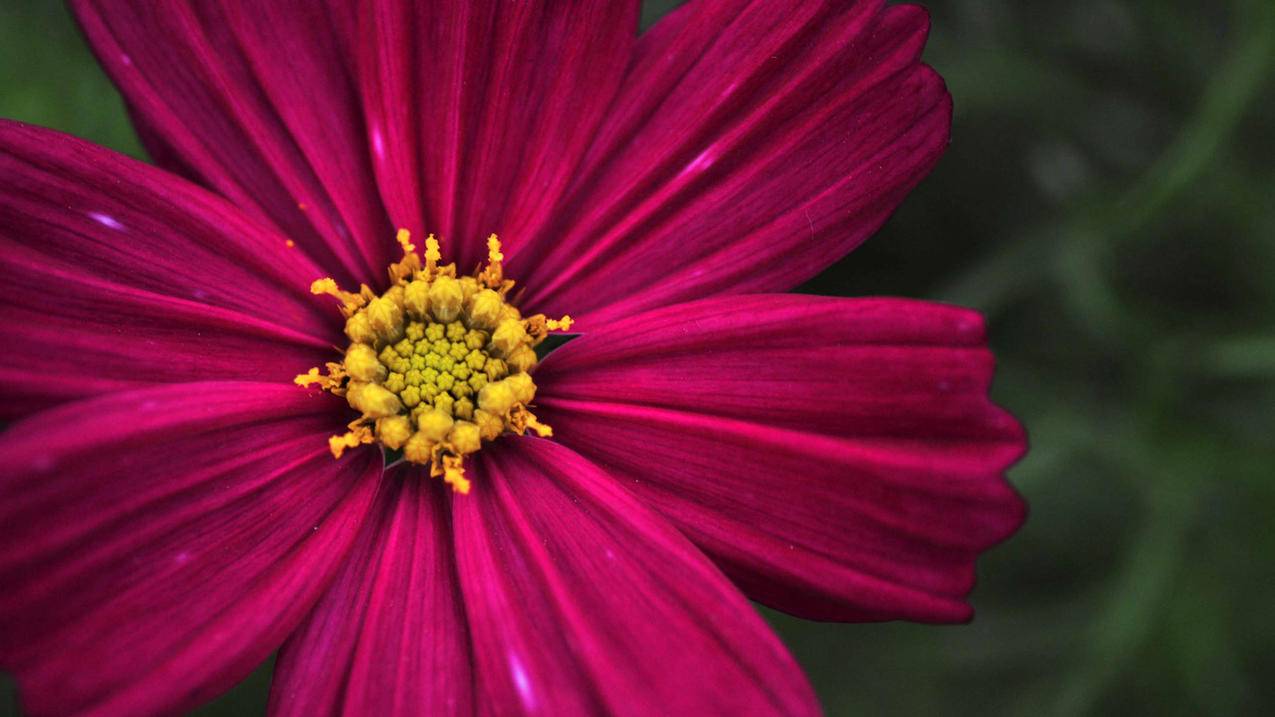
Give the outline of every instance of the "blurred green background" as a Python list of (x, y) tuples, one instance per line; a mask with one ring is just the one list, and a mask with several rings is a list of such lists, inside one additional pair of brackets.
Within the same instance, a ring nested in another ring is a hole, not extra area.
[[(805, 288), (820, 294), (921, 296), (973, 306), (987, 313), (1000, 368), (993, 394), (1029, 426), (1033, 450), (1010, 476), (1033, 506), (1025, 530), (981, 561), (974, 623), (964, 626), (818, 624), (767, 613), (813, 680), (830, 714), (1275, 715), (1275, 380), (1275, 86), (1275, 1), (1205, 2), (1178, 0), (934, 0), (928, 60), (947, 79), (957, 107), (952, 146), (935, 173), (918, 188), (879, 235)], [(0, 5), (0, 115), (58, 128), (141, 157), (118, 96), (98, 69), (62, 6), (47, 0), (4, 0)], [(270, 676), (265, 667), (202, 714), (261, 713)], [(652, 2), (643, 21), (650, 22), (676, 2)], [(8, 682), (0, 709), (17, 712)]]

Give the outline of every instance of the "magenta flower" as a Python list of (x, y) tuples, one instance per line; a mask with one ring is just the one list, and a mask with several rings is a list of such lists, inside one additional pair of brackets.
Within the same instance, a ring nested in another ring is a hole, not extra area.
[[(1, 406), (13, 422), (0, 439), (0, 665), (15, 672), (25, 707), (35, 714), (145, 714), (185, 710), (222, 692), (279, 649), (270, 707), (276, 713), (808, 714), (819, 710), (807, 680), (746, 598), (810, 619), (965, 621), (976, 556), (1019, 526), (1024, 508), (1001, 474), (1025, 450), (1021, 427), (986, 398), (993, 364), (977, 314), (919, 301), (774, 295), (810, 278), (872, 234), (936, 161), (948, 141), (951, 102), (940, 78), (919, 60), (928, 20), (916, 6), (694, 0), (637, 37), (637, 3), (374, 2), (161, 3), (74, 1), (87, 37), (127, 100), (147, 148), (168, 173), (50, 130), (0, 123), (0, 324), (8, 351)], [(532, 347), (562, 324), (535, 313), (574, 317), (578, 337), (539, 362)], [(383, 446), (405, 457), (386, 468)]]

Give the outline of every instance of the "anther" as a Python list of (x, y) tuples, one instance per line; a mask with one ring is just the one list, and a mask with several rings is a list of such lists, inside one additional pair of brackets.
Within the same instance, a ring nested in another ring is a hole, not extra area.
[(329, 439), (330, 451), (339, 458), (348, 449), (373, 442), (402, 453), (406, 462), (430, 465), (430, 475), (440, 477), (458, 493), (467, 493), (471, 484), (464, 476), (463, 459), (505, 432), (551, 435), (551, 428), (538, 422), (528, 407), (534, 399), (536, 387), (531, 375), (537, 360), (534, 348), (551, 330), (570, 328), (570, 317), (555, 321), (539, 314), (525, 318), (506, 298), (514, 282), (503, 277), (503, 252), (495, 234), (488, 238), (488, 263), (476, 275), (457, 277), (455, 264), (440, 266), (440, 243), (431, 235), (426, 239), (423, 266), (406, 229), (396, 236), (405, 256), (389, 266), (390, 287), (379, 296), (363, 285), (358, 293), (344, 292), (329, 278), (314, 282), (312, 292), (337, 298), (346, 317), (345, 332), (351, 341), (341, 363), (328, 363), (326, 375), (315, 369), (295, 378), (300, 386), (317, 386), (343, 397), (360, 415), (345, 434)]
[(463, 292), (460, 284), (456, 279), (445, 276), (441, 276), (435, 279), (428, 291), (428, 295), (431, 312), (436, 319), (445, 323), (455, 320), (459, 315), (463, 302)]

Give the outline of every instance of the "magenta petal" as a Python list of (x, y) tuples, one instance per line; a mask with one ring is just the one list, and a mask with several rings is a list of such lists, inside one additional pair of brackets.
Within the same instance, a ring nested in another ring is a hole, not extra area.
[(173, 176), (117, 154), (56, 132), (0, 121), (0, 294), (0, 340), (14, 349), (1, 382), (0, 415), (14, 416), (57, 402), (157, 382), (226, 379), (287, 380), (319, 362), (339, 335), (334, 319), (306, 289), (319, 270), (301, 254), (286, 247), (283, 238), (249, 220), (225, 202)]
[(537, 438), (508, 438), (478, 454), (472, 493), (453, 497), (457, 561), (473, 643), (474, 675), (482, 709), (488, 714), (811, 714), (819, 711), (810, 688), (789, 655), (740, 593), (688, 542), (593, 465), (562, 446)]
[(313, 715), (336, 714), (367, 715), (473, 714), (469, 643), (455, 572), (448, 503), (442, 482), (429, 479), (419, 467), (405, 467), (389, 472), (368, 521), (336, 581), (280, 652), (272, 685), (270, 711), (274, 715)]
[(488, 0), (410, 3), (382, 0), (365, 12), (360, 70), (370, 141), (384, 200), (397, 224), (441, 234), (445, 252), (465, 271), (486, 254), (483, 240), (492, 232), (500, 233), (508, 248), (516, 246), (553, 211), (618, 87), (634, 41), (639, 3), (632, 0), (592, 0), (574, 3), (501, 3)]
[(343, 281), (380, 279), (394, 245), (392, 231), (376, 193), (352, 66), (352, 9), (342, 4), (306, 1), (233, 3), (160, 3), (143, 0), (74, 0), (71, 4), (99, 60), (124, 95), (154, 156), (219, 192), (256, 218), (271, 222)]
[(152, 293), (88, 276), (71, 266), (54, 264), (38, 254), (5, 246), (0, 272), (10, 280), (0, 285), (0, 342), (11, 348), (0, 382), (0, 417), (19, 417), (61, 402), (152, 384), (206, 380), (249, 380), (289, 383), (294, 376), (331, 358), (332, 347), (318, 339), (255, 317), (191, 301)]
[(326, 439), (343, 412), (335, 399), (313, 396), (295, 387), (255, 383), (210, 382), (175, 385), (123, 393), (67, 405), (11, 425), (0, 440), (0, 585), (0, 665), (15, 673), (25, 707), (34, 713), (154, 714), (183, 711), (221, 692), (243, 677), (283, 641), (330, 582), (355, 537), (375, 495), (381, 461), (374, 451), (359, 451), (337, 462), (327, 450)]
[(752, 598), (795, 614), (820, 619), (954, 621), (970, 617), (964, 598), (971, 588), (976, 555), (1014, 531), (1023, 519), (1023, 504), (1001, 475), (1025, 450), (1021, 426), (986, 398), (994, 364), (976, 312), (917, 301), (881, 299), (850, 300), (799, 296), (749, 296), (712, 299), (649, 312), (585, 335), (550, 355), (537, 372), (539, 414), (555, 428), (555, 438), (624, 480), (630, 490), (653, 505), (719, 563)]
[(326, 306), (311, 299), (309, 285), (322, 269), (305, 254), (286, 247), (286, 238), (254, 221), (223, 200), (171, 174), (63, 133), (0, 119), (0, 238), (45, 255), (43, 261), (75, 266), (84, 274), (160, 294), (198, 301), (268, 319), (317, 336), (328, 337), (333, 324)]
[(948, 142), (951, 103), (940, 77), (918, 60), (929, 27), (925, 14), (915, 6), (881, 7), (880, 1), (848, 3), (693, 3), (643, 39), (622, 90), (565, 202), (525, 246), (509, 252), (510, 273), (528, 288), (527, 302), (538, 310), (578, 316), (585, 330), (639, 310), (716, 294), (785, 290), (809, 278), (859, 244), (885, 221), (909, 190), (931, 169)]

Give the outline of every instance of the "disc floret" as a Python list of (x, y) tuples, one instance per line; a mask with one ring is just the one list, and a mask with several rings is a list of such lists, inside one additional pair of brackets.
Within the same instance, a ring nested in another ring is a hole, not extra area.
[(401, 450), (405, 461), (430, 466), (430, 475), (443, 478), (456, 492), (467, 493), (472, 485), (464, 476), (463, 458), (504, 433), (552, 435), (552, 428), (539, 422), (529, 408), (537, 389), (530, 373), (538, 361), (534, 348), (553, 330), (569, 330), (571, 317), (555, 320), (539, 315), (524, 318), (507, 297), (515, 282), (503, 277), (501, 245), (495, 234), (488, 238), (488, 263), (473, 276), (457, 276), (455, 264), (440, 266), (439, 242), (431, 235), (426, 239), (423, 265), (406, 229), (396, 235), (405, 257), (389, 267), (390, 287), (379, 295), (364, 284), (357, 293), (342, 291), (330, 277), (314, 281), (311, 292), (336, 297), (346, 318), (345, 334), (351, 341), (340, 362), (328, 362), (326, 374), (314, 367), (294, 380), (301, 386), (316, 385), (344, 398), (361, 415), (349, 424), (347, 433), (329, 438), (331, 453), (338, 459), (347, 448), (375, 442), (391, 450)]

